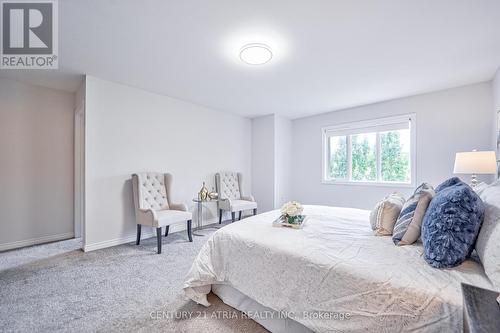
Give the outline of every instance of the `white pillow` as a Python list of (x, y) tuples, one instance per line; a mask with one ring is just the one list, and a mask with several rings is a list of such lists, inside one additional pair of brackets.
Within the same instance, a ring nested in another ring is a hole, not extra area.
[(496, 289), (500, 290), (500, 182), (497, 181), (482, 191), (480, 196), (485, 205), (485, 213), (483, 222), (475, 245), (476, 251), (480, 258), (486, 274)]
[(403, 206), (405, 202), (405, 198), (401, 194), (397, 193), (393, 193), (386, 197), (376, 205), (374, 209), (370, 215), (370, 220), (371, 226), (377, 236), (388, 236), (392, 235), (394, 226)]

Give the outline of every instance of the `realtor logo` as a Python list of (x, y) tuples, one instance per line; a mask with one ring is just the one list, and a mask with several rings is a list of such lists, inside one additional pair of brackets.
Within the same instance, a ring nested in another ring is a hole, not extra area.
[(58, 69), (58, 37), (57, 14), (57, 0), (23, 1), (10, 1), (1, 1), (1, 16), (2, 20), (1, 29), (2, 45), (0, 68), (9, 69)]

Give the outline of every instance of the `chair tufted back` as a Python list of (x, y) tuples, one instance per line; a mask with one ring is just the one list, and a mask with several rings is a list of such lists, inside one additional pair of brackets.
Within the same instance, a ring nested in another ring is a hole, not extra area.
[(169, 205), (167, 197), (167, 187), (165, 174), (161, 173), (139, 173), (133, 175), (134, 186), (135, 198), (140, 209), (147, 209), (160, 210), (169, 209)]
[(239, 177), (238, 173), (234, 172), (222, 172), (217, 174), (218, 178), (217, 182), (219, 186), (218, 190), (221, 199), (241, 199), (241, 195), (239, 183)]

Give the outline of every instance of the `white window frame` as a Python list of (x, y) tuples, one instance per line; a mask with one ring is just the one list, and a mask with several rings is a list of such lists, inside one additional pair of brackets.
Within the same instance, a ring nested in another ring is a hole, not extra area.
[[(416, 114), (405, 114), (396, 116), (368, 120), (346, 123), (322, 128), (322, 176), (321, 181), (323, 184), (338, 185), (367, 185), (380, 186), (403, 187), (415, 187), (417, 177), (416, 164)], [(339, 180), (331, 179), (327, 176), (329, 159), (328, 141), (330, 137), (344, 135), (350, 136), (345, 132), (354, 131), (358, 131), (366, 128), (369, 134), (371, 128), (381, 126), (401, 123), (407, 121), (409, 122), (410, 138), (410, 167), (411, 177), (410, 182), (401, 182), (381, 181), (380, 152), (380, 144), (379, 135), (377, 135), (377, 181), (359, 181), (351, 180), (351, 157), (349, 159), (351, 146), (347, 144), (347, 168), (348, 178)]]

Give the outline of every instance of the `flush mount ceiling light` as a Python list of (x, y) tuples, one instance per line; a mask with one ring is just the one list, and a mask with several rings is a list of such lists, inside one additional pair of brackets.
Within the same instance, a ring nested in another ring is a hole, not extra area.
[(248, 44), (242, 47), (240, 51), (240, 59), (247, 64), (254, 65), (260, 65), (264, 64), (268, 62), (272, 59), (273, 55), (272, 51), (267, 45), (259, 43), (251, 43), (253, 44)]

